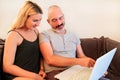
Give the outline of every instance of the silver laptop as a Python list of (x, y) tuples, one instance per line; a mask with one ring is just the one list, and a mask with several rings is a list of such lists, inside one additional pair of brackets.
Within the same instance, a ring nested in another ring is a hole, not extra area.
[(55, 74), (55, 78), (56, 78), (60, 80), (99, 80), (104, 74), (107, 70), (112, 60), (112, 59), (116, 52), (117, 48), (115, 48), (113, 49), (97, 59), (95, 64), (93, 68), (92, 69), (90, 68), (83, 67), (79, 65), (76, 65), (60, 73), (56, 75)]

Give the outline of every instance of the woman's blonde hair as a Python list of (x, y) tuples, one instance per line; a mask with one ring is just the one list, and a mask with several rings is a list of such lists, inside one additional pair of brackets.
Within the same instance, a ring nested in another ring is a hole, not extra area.
[(11, 30), (13, 30), (24, 27), (25, 23), (27, 19), (30, 15), (37, 14), (38, 13), (43, 14), (42, 9), (39, 7), (41, 6), (39, 6), (35, 3), (34, 3), (31, 1), (26, 1), (22, 8), (21, 8), (19, 13), (18, 14), (17, 18), (15, 22), (12, 26)]

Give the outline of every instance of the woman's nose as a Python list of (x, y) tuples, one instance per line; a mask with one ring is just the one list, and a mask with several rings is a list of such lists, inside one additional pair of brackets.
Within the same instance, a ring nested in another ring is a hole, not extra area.
[(39, 26), (40, 22), (41, 21), (36, 22), (35, 26), (36, 25), (37, 26)]

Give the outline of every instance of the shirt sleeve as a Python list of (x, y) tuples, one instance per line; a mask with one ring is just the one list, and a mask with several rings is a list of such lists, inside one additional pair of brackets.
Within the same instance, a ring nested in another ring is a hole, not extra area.
[(80, 39), (77, 34), (73, 33), (76, 40), (76, 45), (80, 45), (81, 43)]
[(47, 42), (51, 42), (49, 40), (49, 34), (48, 36), (47, 32), (42, 32), (40, 33), (39, 34), (39, 43)]
[(76, 37), (77, 41), (77, 45), (80, 45), (81, 43), (80, 39), (77, 35)]

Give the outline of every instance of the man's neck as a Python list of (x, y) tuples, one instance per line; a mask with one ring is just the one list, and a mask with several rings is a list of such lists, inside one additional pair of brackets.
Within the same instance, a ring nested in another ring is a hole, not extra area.
[(65, 34), (66, 33), (66, 29), (57, 30), (53, 29), (52, 30), (56, 33), (61, 34)]

